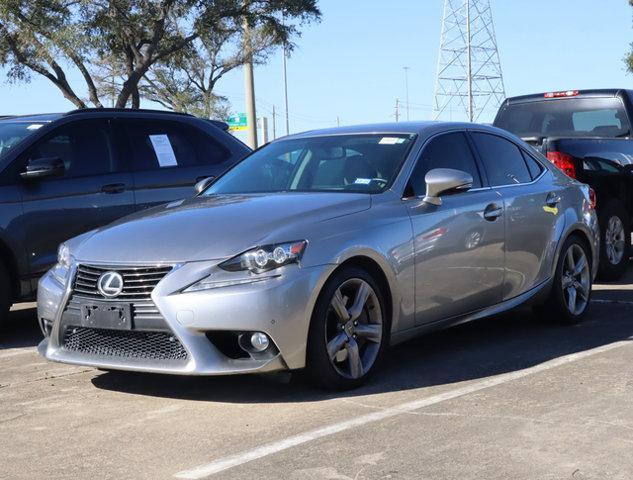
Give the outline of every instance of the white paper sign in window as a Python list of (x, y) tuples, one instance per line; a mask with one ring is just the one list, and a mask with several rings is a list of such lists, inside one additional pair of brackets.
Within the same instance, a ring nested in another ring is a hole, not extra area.
[(161, 167), (166, 167), (177, 166), (177, 161), (171, 144), (167, 135), (165, 134), (161, 134), (159, 135), (150, 135), (149, 137), (160, 166)]

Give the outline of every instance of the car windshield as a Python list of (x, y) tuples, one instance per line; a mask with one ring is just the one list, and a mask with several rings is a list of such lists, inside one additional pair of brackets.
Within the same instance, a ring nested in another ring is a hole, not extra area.
[(621, 99), (614, 97), (599, 97), (587, 98), (578, 97), (511, 104), (502, 107), (495, 122), (495, 126), (509, 131), (522, 138), (539, 137), (571, 137), (586, 136), (608, 138), (624, 137), (630, 135), (630, 127)]
[(204, 195), (222, 194), (265, 193), (290, 191), (303, 192), (329, 191), (344, 192), (380, 193), (390, 185), (400, 168), (415, 137), (411, 134), (356, 134), (354, 135), (337, 135), (291, 139), (275, 142), (255, 152), (226, 173), (205, 191)]
[(19, 122), (0, 122), (0, 157), (5, 154), (22, 140), (44, 125), (41, 123)]

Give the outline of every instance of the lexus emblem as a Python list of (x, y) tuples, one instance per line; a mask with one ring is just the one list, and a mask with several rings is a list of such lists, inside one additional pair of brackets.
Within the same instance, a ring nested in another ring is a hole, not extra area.
[(100, 293), (105, 297), (109, 298), (113, 298), (119, 296), (123, 291), (124, 284), (123, 277), (118, 273), (113, 271), (109, 271), (102, 274), (99, 278), (97, 282), (97, 288)]

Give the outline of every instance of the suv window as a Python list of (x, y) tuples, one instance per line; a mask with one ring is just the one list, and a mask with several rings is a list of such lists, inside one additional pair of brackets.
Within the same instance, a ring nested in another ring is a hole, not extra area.
[(489, 180), (491, 186), (500, 186), (525, 183), (529, 183), (532, 179), (529, 171), (521, 151), (518, 146), (507, 140), (499, 136), (477, 132), (473, 132), (472, 137), (478, 150), (484, 164)]
[(80, 122), (75, 122), (61, 126), (27, 150), (24, 157), (26, 162), (37, 159), (55, 157), (60, 159), (64, 162), (65, 170), (63, 176), (69, 178), (107, 174), (119, 171), (111, 139), (109, 126), (107, 121), (97, 120), (85, 120)]
[(122, 124), (127, 132), (135, 152), (133, 170), (153, 170), (172, 167), (189, 167), (220, 164), (229, 159), (230, 152), (208, 135), (196, 128), (191, 126), (169, 121), (126, 121)]
[(431, 140), (422, 153), (411, 176), (409, 184), (413, 190), (413, 194), (417, 196), (423, 195), (426, 190), (425, 176), (431, 170), (437, 168), (450, 168), (460, 170), (471, 174), (473, 178), (473, 188), (478, 188), (482, 186), (481, 179), (474, 157), (464, 133), (451, 133), (442, 135)]

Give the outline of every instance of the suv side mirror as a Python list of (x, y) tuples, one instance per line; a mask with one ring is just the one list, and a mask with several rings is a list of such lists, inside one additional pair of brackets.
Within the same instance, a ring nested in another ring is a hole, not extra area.
[(473, 179), (471, 175), (460, 170), (441, 168), (429, 170), (425, 177), (426, 187), (426, 195), (423, 200), (428, 203), (438, 206), (442, 204), (441, 195), (458, 191), (467, 191), (472, 187)]
[(216, 177), (215, 176), (211, 176), (202, 179), (196, 183), (194, 187), (196, 194), (200, 194), (205, 190), (212, 184)]
[(57, 157), (46, 157), (44, 158), (34, 159), (29, 161), (26, 167), (26, 170), (20, 174), (23, 179), (36, 179), (48, 177), (58, 176), (62, 175), (65, 169), (65, 165), (61, 159)]

